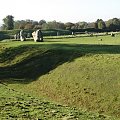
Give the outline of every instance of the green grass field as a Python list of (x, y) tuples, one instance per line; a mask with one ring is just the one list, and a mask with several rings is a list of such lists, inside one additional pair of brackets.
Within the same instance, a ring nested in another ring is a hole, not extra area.
[(98, 120), (102, 120), (106, 119), (111, 120), (116, 120), (120, 119), (120, 34), (115, 37), (108, 36), (90, 37), (62, 38), (45, 39), (43, 43), (35, 43), (32, 41), (24, 41), (26, 42), (14, 41), (8, 42), (7, 40), (4, 42), (0, 42), (0, 95), (0, 117), (5, 119), (14, 117), (15, 119), (19, 118), (20, 119), (48, 119), (55, 120), (59, 119), (66, 120)]

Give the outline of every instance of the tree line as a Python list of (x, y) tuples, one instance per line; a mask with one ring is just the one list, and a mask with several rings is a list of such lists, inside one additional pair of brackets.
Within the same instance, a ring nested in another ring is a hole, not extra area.
[(15, 21), (13, 16), (11, 15), (9, 15), (4, 18), (3, 19), (3, 25), (1, 27), (2, 30), (6, 30), (21, 29), (44, 29), (42, 30), (51, 29), (56, 29), (69, 30), (86, 29), (91, 28), (105, 30), (107, 29), (116, 31), (120, 30), (120, 19), (116, 18), (109, 19), (108, 21), (103, 21), (102, 19), (98, 19), (94, 22), (89, 22), (89, 23), (84, 21), (82, 22), (73, 23), (71, 22), (64, 23), (55, 21), (56, 20), (48, 22), (47, 22), (44, 20), (36, 21), (28, 19), (26, 20), (17, 20)]

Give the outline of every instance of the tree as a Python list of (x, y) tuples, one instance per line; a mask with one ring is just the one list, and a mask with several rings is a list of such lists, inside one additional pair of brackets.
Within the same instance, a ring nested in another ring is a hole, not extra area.
[(39, 25), (37, 21), (33, 21), (33, 20), (28, 19), (26, 20), (18, 20), (14, 22), (14, 29), (32, 29), (37, 25)]
[(34, 26), (39, 25), (38, 21), (32, 21), (32, 25)]
[(40, 20), (39, 23), (39, 25), (41, 25), (47, 22), (44, 20)]
[(66, 22), (68, 23), (65, 23), (65, 26), (67, 30), (69, 30), (74, 26), (76, 25), (70, 22)]
[(98, 24), (99, 23), (95, 22), (92, 24), (94, 25), (93, 28), (98, 29)]
[(98, 29), (105, 29), (106, 28), (106, 24), (105, 23), (102, 19), (98, 19), (96, 22), (96, 27), (98, 27)]
[(35, 25), (33, 29), (42, 29), (42, 25)]
[(42, 25), (42, 29), (47, 30), (45, 29), (49, 29), (49, 27), (47, 23), (43, 23)]
[(84, 22), (78, 22), (78, 29), (86, 29), (88, 27), (88, 23), (83, 21)]
[(33, 25), (31, 23), (27, 23), (24, 28), (25, 29), (33, 29)]
[(114, 19), (109, 19), (106, 23), (107, 28), (114, 30), (113, 29), (115, 30), (120, 29), (120, 20), (117, 18), (112, 18)]
[(24, 29), (26, 24), (26, 21), (25, 20), (21, 20), (19, 23), (19, 28), (17, 29)]
[(14, 17), (11, 15), (6, 16), (3, 20), (4, 24), (3, 23), (4, 29), (9, 30), (15, 29), (14, 28)]
[(53, 21), (49, 21), (51, 22), (43, 23), (42, 25), (42, 29), (65, 29), (65, 27), (64, 23)]

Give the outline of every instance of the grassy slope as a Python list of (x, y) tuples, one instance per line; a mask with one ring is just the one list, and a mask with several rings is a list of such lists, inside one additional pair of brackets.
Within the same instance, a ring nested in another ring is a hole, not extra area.
[[(115, 38), (112, 38), (108, 36), (108, 37), (77, 38), (71, 39), (64, 39), (60, 40), (58, 39), (54, 41), (50, 41), (42, 43), (24, 42), (25, 43), (17, 42), (1, 43), (1, 49), (2, 53), (0, 55), (0, 78), (2, 82), (7, 80), (7, 83), (9, 83), (9, 87), (31, 94), (33, 96), (41, 97), (42, 96), (48, 99), (65, 104), (73, 106), (80, 107), (93, 111), (97, 111), (98, 113), (102, 113), (114, 116), (119, 117), (120, 107), (120, 95), (119, 97), (120, 90), (119, 85), (120, 87), (120, 80), (119, 76), (120, 72), (120, 41), (119, 36)], [(99, 41), (100, 38), (104, 41)]]
[(12, 120), (34, 120), (38, 119), (43, 120), (68, 120), (66, 119), (75, 120), (88, 120), (86, 119), (93, 120), (103, 120), (101, 119), (110, 120), (115, 120), (114, 118), (100, 114), (92, 113), (81, 110), (74, 107), (63, 106), (58, 104), (55, 104), (51, 102), (48, 102), (44, 100), (36, 98), (22, 92), (17, 91), (13, 89), (12, 88), (7, 86), (7, 84), (0, 84), (0, 93), (1, 91), (0, 98), (0, 119), (3, 120), (9, 119)]

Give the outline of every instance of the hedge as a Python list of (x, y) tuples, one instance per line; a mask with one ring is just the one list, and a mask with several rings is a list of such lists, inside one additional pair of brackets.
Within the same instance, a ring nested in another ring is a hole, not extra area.
[[(72, 32), (68, 30), (59, 30), (53, 29), (50, 29), (46, 30), (42, 30), (43, 36), (51, 36), (64, 35), (70, 35)], [(11, 39), (9, 38), (13, 39), (15, 34), (17, 34), (21, 31), (19, 30), (3, 30), (5, 31), (0, 31), (0, 40), (7, 39)], [(29, 37), (32, 37), (32, 32), (34, 32), (34, 30), (24, 30), (26, 38), (27, 36), (28, 38), (28, 34), (29, 32)]]

